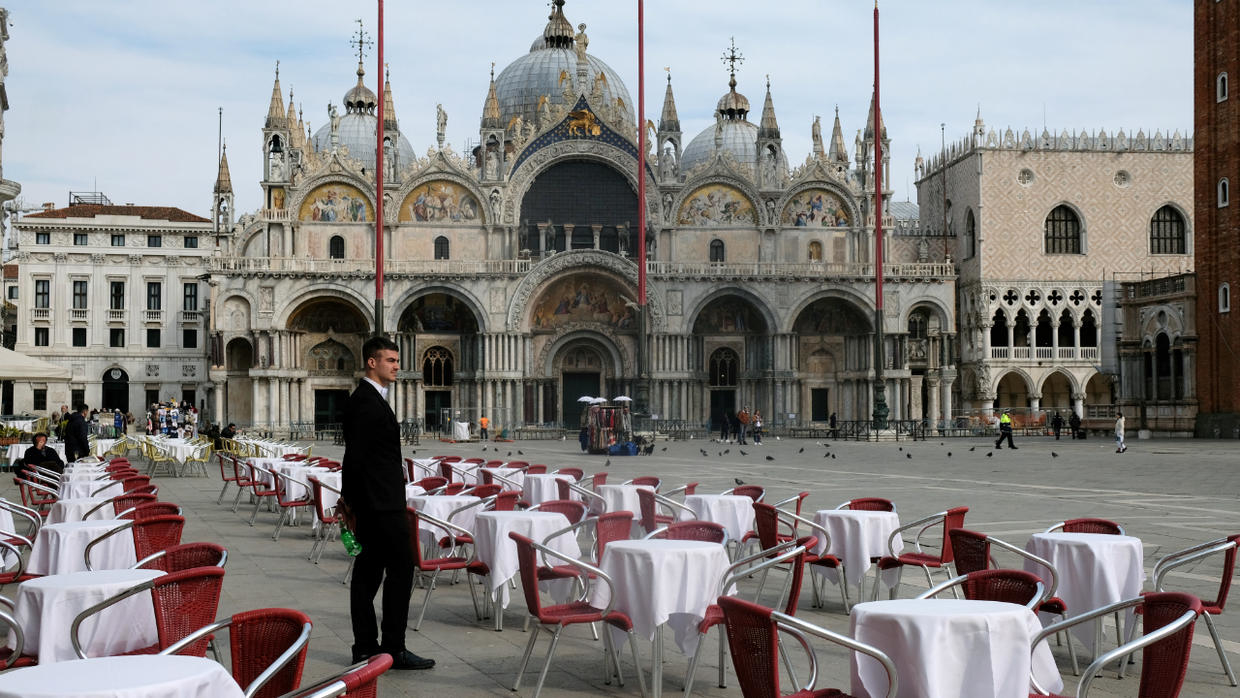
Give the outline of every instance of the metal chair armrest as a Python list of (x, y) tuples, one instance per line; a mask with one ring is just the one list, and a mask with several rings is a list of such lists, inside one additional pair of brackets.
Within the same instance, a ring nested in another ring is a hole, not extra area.
[[(814, 531), (816, 535), (822, 543), (824, 551), (829, 550), (831, 546), (831, 538), (829, 532), (821, 524), (791, 512), (783, 510), (778, 510), (778, 516), (787, 518), (798, 523), (804, 524)], [(794, 536), (796, 528), (793, 526)]]
[(424, 520), (433, 525), (441, 528), (450, 534), (448, 537), (452, 544), (448, 552), (447, 557), (453, 557), (457, 546), (457, 535), (452, 535), (453, 530), (460, 534), (472, 536), (472, 533), (466, 529), (458, 525), (422, 512), (418, 511), (416, 513), (420, 520)]
[(105, 500), (95, 505), (84, 513), (82, 519), (84, 521), (89, 519), (92, 514), (107, 506), (114, 506), (115, 497)]
[[(18, 546), (14, 545), (8, 541), (0, 540), (0, 549), (12, 553), (17, 561), (17, 567), (14, 575), (14, 579), (18, 579), (24, 574), (26, 566), (26, 558), (22, 555)], [(9, 535), (13, 537), (22, 539), (24, 546), (32, 548), (31, 542), (24, 537), (17, 534), (4, 532), (4, 535)], [(1, 558), (4, 552), (0, 552)]]
[[(586, 517), (580, 521), (569, 526), (555, 531), (544, 537), (542, 544), (545, 545), (552, 539), (597, 523), (597, 517)], [(531, 507), (532, 510), (538, 507)]]
[(492, 473), (491, 476), (493, 480), (497, 480), (512, 489), (517, 490), (523, 490), (522, 486), (511, 479), (505, 476), (494, 473)]
[[(742, 563), (750, 560), (753, 556), (733, 564), (725, 570), (723, 578), (719, 588), (719, 596), (728, 595), (728, 591), (741, 579), (755, 573), (786, 562), (805, 552), (806, 546), (796, 546), (796, 541), (787, 541), (762, 552), (775, 555), (751, 566), (745, 567)], [(775, 552), (780, 549), (784, 550), (776, 555)]]
[(11, 612), (11, 606), (9, 611), (0, 611), (0, 620), (7, 624), (12, 632), (10, 636), (13, 640), (13, 646), (12, 651), (9, 656), (5, 661), (3, 668), (7, 669), (11, 667), (23, 653), (25, 644), (25, 635), (20, 625)]
[(310, 638), (312, 627), (311, 623), (305, 623), (299, 636), (294, 643), (279, 656), (245, 688), (244, 698), (252, 698), (262, 689), (264, 685), (288, 664), (308, 643)]
[(1006, 550), (1043, 567), (1050, 572), (1050, 582), (1041, 600), (1045, 601), (1054, 595), (1058, 586), (1059, 575), (1057, 569), (1047, 560), (1031, 553), (1019, 547), (987, 535), (987, 541), (993, 546)]
[(606, 505), (606, 501), (602, 496), (591, 490), (582, 487), (576, 483), (569, 483), (570, 490), (579, 493), (584, 497), (588, 497), (592, 498), (605, 507)]
[(1161, 560), (1155, 565), (1154, 575), (1154, 586), (1159, 592), (1164, 591), (1163, 581), (1167, 573), (1179, 567), (1227, 550), (1237, 544), (1227, 539), (1223, 539), (1214, 542), (1210, 547), (1196, 546), (1191, 554), (1182, 554), (1188, 551), (1182, 551), (1171, 554)]
[(773, 504), (777, 509), (789, 504), (792, 504), (801, 499), (800, 494), (778, 501)]
[(231, 618), (226, 618), (196, 629), (180, 640), (157, 652), (160, 655), (175, 655), (186, 647), (201, 639), (231, 626), (232, 622)]
[(32, 540), (37, 537), (37, 534), (42, 524), (42, 520), (36, 511), (22, 505), (0, 499), (0, 510), (8, 511), (11, 515), (19, 517), (26, 520), (30, 525), (29, 535), (28, 538)]
[(686, 512), (693, 518), (697, 518), (697, 513), (682, 503), (676, 501), (658, 493), (655, 493), (655, 498), (656, 504), (662, 504), (675, 514), (678, 511)]
[(608, 586), (610, 591), (608, 604), (602, 612), (603, 617), (607, 615), (612, 611), (616, 601), (615, 588), (615, 581), (605, 572), (596, 566), (571, 557), (542, 544), (536, 542), (532, 542), (533, 547), (544, 555), (558, 559), (586, 573), (583, 577), (587, 580), (583, 587), (588, 587), (591, 576), (604, 581)]
[[(946, 512), (939, 512), (903, 525), (894, 530), (889, 536), (887, 546), (891, 557), (896, 558), (898, 557), (893, 544), (895, 539), (905, 531), (915, 528), (930, 525), (941, 520), (946, 516)], [(925, 530), (923, 527), (919, 532), (915, 542), (918, 552), (921, 550), (919, 540), (921, 532)]]
[(70, 630), (70, 638), (75, 652), (80, 659), (88, 659), (81, 644), (78, 634), (80, 626), (86, 618), (141, 592), (153, 589), (154, 580), (148, 580), (112, 596), (80, 612), (73, 620)]
[(1046, 626), (1033, 639), (1032, 646), (1035, 647), (1043, 640), (1080, 623), (1096, 619), (1143, 603), (1143, 597), (1136, 597), (1129, 599), (1123, 600), (1086, 612), (1071, 616), (1065, 620)]
[(780, 629), (795, 629), (805, 634), (812, 635), (871, 657), (882, 664), (888, 675), (889, 686), (886, 694), (887, 698), (894, 698), (898, 691), (898, 677), (894, 663), (884, 652), (872, 646), (779, 612), (775, 611), (770, 615)]
[(690, 485), (688, 483), (663, 493), (662, 492), (662, 496), (669, 497), (673, 495), (681, 494), (685, 492)]
[(132, 520), (128, 520), (122, 524), (108, 531), (89, 542), (86, 546), (83, 552), (85, 565), (88, 571), (93, 571), (93, 567), (90, 559), (91, 553), (96, 545), (106, 539), (123, 531), (130, 531), (136, 522)]

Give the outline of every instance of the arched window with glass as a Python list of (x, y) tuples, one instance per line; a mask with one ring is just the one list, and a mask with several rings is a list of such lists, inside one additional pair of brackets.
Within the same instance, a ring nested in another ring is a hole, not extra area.
[(329, 258), (334, 259), (344, 259), (345, 255), (345, 243), (343, 237), (338, 235), (330, 237), (329, 244)]
[(439, 260), (446, 260), (450, 259), (450, 244), (448, 238), (444, 236), (437, 236), (434, 241), (434, 259)]
[(730, 348), (722, 347), (713, 352), (709, 360), (708, 375), (708, 383), (710, 387), (735, 387), (737, 383), (737, 372), (739, 360), (738, 354)]
[(1080, 219), (1076, 212), (1068, 206), (1060, 204), (1053, 209), (1047, 217), (1045, 223), (1045, 250), (1047, 254), (1082, 254), (1082, 228)]
[(1185, 254), (1187, 249), (1186, 242), (1186, 223), (1183, 215), (1176, 209), (1169, 205), (1165, 205), (1156, 212), (1151, 220), (1150, 229), (1150, 254)]
[(453, 359), (451, 354), (445, 347), (435, 346), (428, 349), (424, 355), (423, 364), (423, 383), (425, 387), (451, 387), (453, 382)]
[(722, 263), (726, 261), (725, 246), (722, 240), (714, 239), (709, 243), (709, 261), (713, 263)]
[(810, 241), (808, 248), (808, 258), (810, 262), (821, 262), (823, 259), (823, 247), (821, 241)]

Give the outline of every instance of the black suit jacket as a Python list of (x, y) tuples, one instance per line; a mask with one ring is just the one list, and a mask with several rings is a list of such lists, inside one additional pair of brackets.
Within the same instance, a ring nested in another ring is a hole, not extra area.
[(401, 511), (406, 508), (404, 466), (401, 450), (399, 425), (392, 410), (375, 387), (365, 380), (361, 380), (345, 405), (343, 427), (345, 451), (342, 463), (342, 496), (353, 510), (360, 513), (375, 511)]
[(70, 460), (89, 454), (89, 440), (86, 420), (81, 414), (75, 412), (69, 416), (64, 437), (66, 457)]

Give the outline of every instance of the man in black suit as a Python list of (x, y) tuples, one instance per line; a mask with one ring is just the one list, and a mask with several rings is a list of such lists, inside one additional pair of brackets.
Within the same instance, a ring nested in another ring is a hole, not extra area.
[[(414, 654), (405, 648), (405, 636), (414, 571), (405, 495), (404, 468), (400, 446), (399, 425), (387, 400), (388, 387), (396, 378), (399, 367), (398, 346), (384, 337), (373, 337), (364, 344), (362, 352), (366, 367), (365, 375), (345, 405), (343, 423), (344, 444), (342, 496), (356, 517), (356, 539), (362, 548), (356, 559), (350, 592), (350, 610), (354, 636), (353, 661), (358, 662), (382, 651), (393, 656), (393, 669), (427, 669), (434, 666), (434, 661)], [(380, 639), (373, 602), (381, 583), (383, 587), (382, 614), (382, 635)]]
[(84, 404), (78, 404), (76, 412), (69, 416), (64, 435), (66, 461), (71, 462), (90, 454), (90, 450), (87, 419), (88, 407)]

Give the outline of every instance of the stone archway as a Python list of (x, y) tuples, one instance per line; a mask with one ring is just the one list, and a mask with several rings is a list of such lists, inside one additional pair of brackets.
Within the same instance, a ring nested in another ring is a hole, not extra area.
[(551, 348), (549, 372), (556, 387), (553, 395), (545, 391), (543, 399), (544, 416), (554, 411), (556, 418), (545, 421), (556, 421), (566, 428), (574, 428), (579, 426), (585, 403), (578, 401), (582, 396), (615, 398), (625, 390), (620, 368), (615, 361), (616, 351), (615, 347), (607, 345), (607, 339), (594, 334), (577, 334), (565, 337)]
[[(357, 373), (366, 362), (361, 353), (362, 346), (370, 331), (370, 323), (362, 311), (352, 303), (341, 298), (331, 296), (307, 299), (290, 313), (287, 325), (293, 336), (293, 350), (280, 357), (282, 367), (291, 368), (287, 364), (293, 361), (305, 377), (296, 387), (288, 379), (276, 379), (276, 399), (288, 403), (289, 421), (313, 421), (317, 429), (340, 423), (343, 418), (343, 408), (349, 393), (355, 386)], [(257, 412), (261, 415), (275, 405), (261, 403)], [(264, 360), (260, 352), (259, 365)], [(261, 400), (264, 392), (258, 391)]]
[(1030, 394), (1030, 385), (1026, 376), (1018, 371), (1007, 371), (999, 380), (996, 390), (995, 409), (1013, 408), (1022, 411), (1029, 406)]
[(865, 311), (845, 298), (825, 297), (816, 300), (804, 307), (793, 322), (793, 336), (796, 342), (796, 383), (794, 390), (800, 408), (794, 411), (800, 414), (802, 423), (826, 423), (834, 413), (838, 420), (859, 420), (868, 419), (872, 383), (868, 374), (872, 361), (872, 325)]
[[(398, 341), (401, 348), (402, 376), (398, 382), (398, 398), (407, 414), (420, 416), (426, 429), (437, 430), (444, 410), (474, 406), (477, 372), (483, 368), (475, 362), (481, 340), (480, 330), (483, 319), (472, 303), (454, 293), (441, 289), (433, 289), (411, 300), (401, 313), (397, 323)], [(432, 365), (432, 370), (427, 370), (428, 359)]]
[[(707, 413), (703, 417), (710, 420), (713, 427), (718, 427), (727, 414), (745, 407), (751, 412), (756, 409), (769, 415), (772, 411), (772, 393), (764, 376), (773, 364), (770, 349), (771, 326), (763, 309), (749, 297), (740, 293), (723, 293), (707, 301), (694, 316), (693, 334), (700, 347), (699, 365), (692, 367), (708, 378), (699, 385), (702, 392), (701, 404)], [(727, 381), (721, 381), (712, 372), (712, 364), (717, 371), (721, 361), (729, 366)]]
[(254, 354), (252, 345), (246, 338), (236, 337), (229, 341), (225, 348), (225, 361), (226, 377), (224, 402), (226, 413), (220, 416), (221, 424), (235, 423), (239, 426), (249, 426), (253, 421), (252, 382), (249, 373), (254, 364)]

